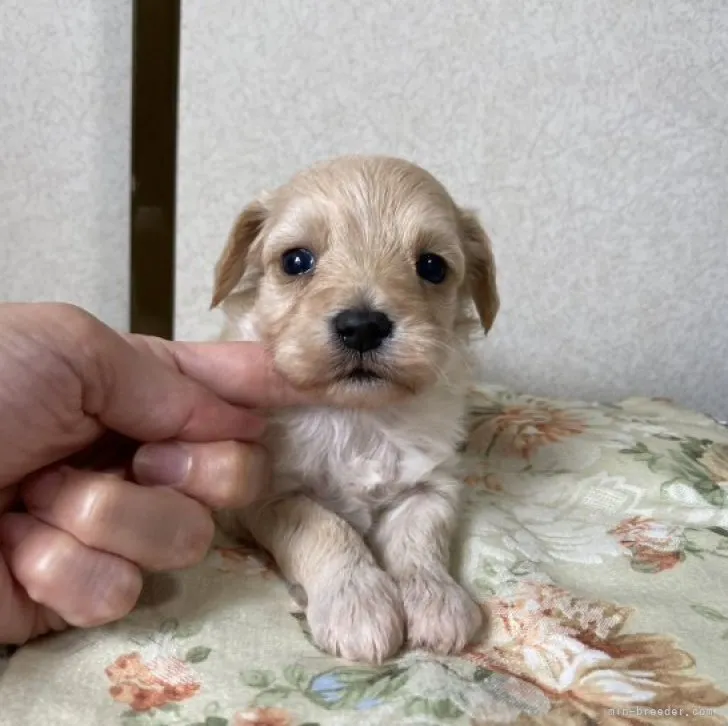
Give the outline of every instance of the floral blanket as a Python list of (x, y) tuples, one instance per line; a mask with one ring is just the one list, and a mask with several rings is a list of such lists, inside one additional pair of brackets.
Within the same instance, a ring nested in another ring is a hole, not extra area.
[(106, 726), (302, 726), (430, 724), (542, 726), (728, 724), (728, 428), (662, 400), (631, 399), (618, 405), (588, 405), (520, 396), (488, 386), (474, 392), (467, 454), (469, 499), (459, 545), (459, 573), (491, 615), (490, 637), (460, 656), (445, 659), (411, 651), (379, 667), (361, 667), (324, 655), (310, 643), (305, 620), (267, 558), (232, 543), (220, 542), (201, 566), (185, 573), (149, 578), (140, 607), (122, 623), (93, 631), (71, 631), (27, 646), (8, 659), (0, 683), (0, 724), (56, 724)]

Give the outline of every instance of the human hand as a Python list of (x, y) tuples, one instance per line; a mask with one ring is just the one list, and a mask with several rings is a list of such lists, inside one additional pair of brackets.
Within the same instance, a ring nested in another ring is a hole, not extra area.
[[(45, 632), (67, 626), (95, 626), (120, 618), (132, 609), (141, 591), (142, 570), (167, 570), (190, 566), (205, 556), (214, 534), (211, 509), (243, 506), (253, 500), (267, 479), (267, 459), (258, 441), (266, 422), (255, 410), (299, 403), (304, 399), (275, 374), (261, 346), (243, 343), (187, 344), (116, 333), (92, 316), (72, 306), (51, 304), (0, 305), (0, 643), (21, 643)], [(99, 454), (122, 453), (130, 442), (129, 461), (94, 459)]]

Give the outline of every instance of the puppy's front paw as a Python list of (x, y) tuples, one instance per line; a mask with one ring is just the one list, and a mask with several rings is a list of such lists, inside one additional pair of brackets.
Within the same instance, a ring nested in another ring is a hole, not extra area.
[(308, 594), (307, 618), (314, 642), (323, 650), (351, 661), (361, 661), (369, 663), (379, 663), (399, 650), (404, 641), (404, 613), (396, 584), (385, 572), (373, 566), (365, 567), (360, 566), (326, 582)]
[(446, 574), (435, 576), (421, 573), (416, 574), (400, 581), (400, 589), (406, 615), (408, 642), (412, 647), (425, 649), (441, 654), (459, 653), (472, 641), (485, 622), (483, 612), (470, 596), (453, 578)]

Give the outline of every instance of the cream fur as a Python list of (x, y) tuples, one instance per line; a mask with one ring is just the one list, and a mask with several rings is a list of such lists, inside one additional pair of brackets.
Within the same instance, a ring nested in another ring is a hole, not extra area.
[[(315, 641), (325, 650), (352, 660), (378, 662), (397, 652), (406, 638), (411, 645), (445, 653), (461, 650), (480, 630), (484, 614), (449, 573), (450, 544), (458, 519), (462, 489), (457, 448), (464, 435), (464, 417), (471, 374), (468, 347), (469, 325), (464, 311), (474, 295), (481, 315), (493, 317), (498, 304), (495, 290), (468, 294), (467, 267), (476, 265), (454, 222), (456, 209), (439, 185), (421, 170), (396, 160), (381, 160), (381, 167), (366, 159), (345, 161), (340, 183), (359, 186), (354, 218), (391, 215), (392, 230), (413, 206), (384, 205), (375, 192), (388, 181), (386, 173), (413, 173), (417, 183), (411, 188), (421, 218), (431, 207), (443, 229), (447, 219), (453, 228), (449, 238), (443, 230), (440, 244), (457, 266), (458, 255), (465, 255), (460, 286), (436, 301), (437, 314), (426, 312), (413, 274), (412, 293), (402, 298), (403, 273), (391, 279), (368, 278), (369, 292), (383, 306), (401, 304), (398, 346), (408, 354), (398, 373), (407, 388), (407, 365), (417, 366), (418, 384), (406, 395), (382, 393), (376, 406), (365, 406), (357, 393), (349, 403), (337, 383), (332, 404), (275, 413), (265, 440), (273, 456), (273, 486), (261, 503), (221, 519), (228, 527), (234, 519), (274, 556), (284, 575), (306, 591), (307, 615)], [(263, 295), (266, 272), (246, 269), (229, 255), (245, 254), (267, 234), (275, 239), (275, 222), (263, 214), (258, 224), (250, 224), (244, 251), (230, 246), (223, 262), (236, 265), (234, 288), (221, 294), (226, 319), (224, 340), (261, 340), (277, 351), (297, 343), (288, 334), (270, 334), (272, 309), (280, 306), (287, 295), (308, 295), (282, 287)], [(361, 266), (373, 265), (386, 248), (370, 239), (364, 264), (347, 267), (347, 259), (357, 257), (356, 247), (341, 258), (338, 276), (350, 277), (323, 289), (336, 306), (347, 302)], [(328, 244), (329, 260), (339, 246), (352, 246), (350, 230)], [(311, 324), (309, 336), (320, 334), (325, 342), (321, 326), (307, 311), (298, 325)], [(426, 323), (445, 342), (437, 346), (420, 332)], [(493, 284), (493, 269), (477, 270), (479, 284)], [(475, 256), (481, 261), (491, 255), (483, 232), (484, 246)], [(346, 207), (333, 189), (327, 204)], [(362, 167), (373, 171), (367, 188), (359, 171)], [(280, 223), (291, 236), (291, 218), (284, 213)], [(327, 184), (321, 182), (316, 189), (326, 197)], [(307, 206), (294, 196), (296, 209)], [(218, 269), (218, 284), (227, 271)], [(466, 224), (480, 226), (468, 215)]]

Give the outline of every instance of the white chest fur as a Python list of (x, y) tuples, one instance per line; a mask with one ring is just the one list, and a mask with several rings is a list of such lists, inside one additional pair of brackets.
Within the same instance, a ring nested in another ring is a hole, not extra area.
[(457, 464), (456, 449), (463, 436), (464, 390), (460, 383), (456, 389), (442, 384), (406, 403), (374, 411), (310, 407), (281, 414), (275, 419), (268, 442), (274, 461), (274, 494), (301, 490), (347, 520), (363, 534), (369, 529), (377, 511), (400, 498), (404, 492), (427, 480), (436, 472), (454, 474)]
[[(369, 530), (378, 512), (399, 499), (405, 492), (430, 479), (435, 474), (455, 476), (459, 461), (457, 449), (464, 436), (464, 417), (470, 378), (470, 361), (464, 340), (462, 350), (453, 350), (454, 355), (444, 368), (443, 377), (436, 385), (406, 402), (375, 410), (306, 407), (280, 412), (272, 419), (266, 443), (272, 455), (274, 474), (270, 496), (301, 491), (345, 519), (362, 534)], [(232, 309), (221, 337), (228, 340), (258, 340), (255, 322), (249, 315), (236, 315)]]

